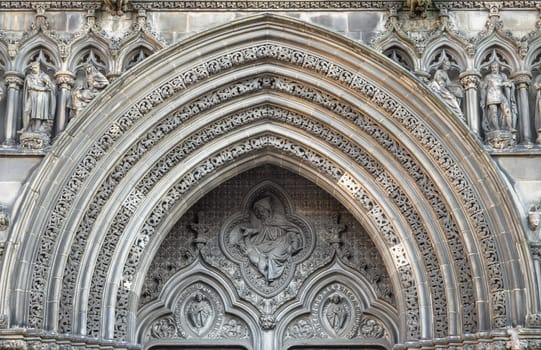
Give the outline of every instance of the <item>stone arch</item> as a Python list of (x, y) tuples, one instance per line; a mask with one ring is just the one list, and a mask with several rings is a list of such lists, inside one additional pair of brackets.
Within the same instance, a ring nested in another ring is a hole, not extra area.
[(58, 48), (57, 43), (43, 33), (40, 33), (25, 41), (21, 47), (16, 59), (15, 58), (14, 67), (18, 70), (22, 72), (28, 67), (30, 59), (41, 51), (45, 54), (50, 61), (51, 66), (57, 68), (61, 66), (61, 60)]
[[(152, 238), (163, 236), (170, 217), (178, 217), (196, 199), (203, 183), (215, 185), (235, 172), (235, 168), (273, 159), (317, 182), (349, 208), (368, 227), (390, 270), (395, 271), (394, 286), (402, 291), (398, 302), (401, 315), (399, 343), (441, 338), (500, 329), (512, 324), (523, 324), (525, 314), (535, 306), (532, 280), (514, 272), (525, 268), (531, 277), (524, 236), (501, 180), (475, 138), (419, 81), (374, 51), (358, 46), (351, 50), (351, 42), (311, 26), (308, 37), (303, 23), (268, 15), (249, 18), (197, 36), (148, 58), (128, 76), (117, 81), (68, 126), (28, 186), (12, 227), (10, 241), (20, 244), (6, 247), (6, 266), (12, 277), (1, 293), (11, 293), (11, 324), (43, 329), (121, 344), (136, 342), (133, 298), (137, 296), (137, 280)], [(75, 312), (66, 311), (60, 304), (75, 304)]]

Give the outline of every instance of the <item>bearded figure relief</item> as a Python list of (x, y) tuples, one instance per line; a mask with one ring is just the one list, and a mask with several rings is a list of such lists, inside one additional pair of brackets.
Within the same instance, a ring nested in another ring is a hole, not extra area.
[(253, 204), (253, 214), (257, 220), (253, 225), (241, 226), (239, 235), (232, 236), (232, 243), (237, 245), (241, 251), (247, 256), (249, 260), (257, 269), (268, 284), (281, 276), (288, 261), (292, 256), (300, 251), (303, 247), (303, 241), (300, 229), (290, 222), (283, 216), (279, 216), (274, 213), (270, 197), (264, 197)]
[(315, 240), (311, 228), (304, 219), (292, 213), (286, 196), (276, 187), (272, 186), (248, 195), (254, 199), (247, 200), (242, 213), (233, 216), (222, 232), (221, 243), (224, 251), (229, 258), (238, 263), (247, 283), (262, 295), (267, 296), (277, 293), (285, 287), (291, 279), (297, 263), (307, 258), (313, 248)]

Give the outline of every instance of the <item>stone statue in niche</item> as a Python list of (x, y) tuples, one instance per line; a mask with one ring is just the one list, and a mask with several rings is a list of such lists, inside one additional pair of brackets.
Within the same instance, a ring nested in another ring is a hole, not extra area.
[(428, 86), (437, 93), (444, 101), (459, 117), (464, 118), (460, 105), (461, 100), (463, 97), (464, 93), (460, 85), (451, 81), (449, 77), (448, 72), (451, 67), (451, 63), (449, 59), (445, 57), (442, 61)]
[(537, 135), (537, 140), (535, 141), (539, 144), (541, 144), (541, 74), (539, 74), (536, 78), (534, 83), (534, 87), (536, 91), (535, 110), (535, 127)]
[(329, 300), (326, 311), (326, 317), (328, 322), (330, 326), (336, 333), (340, 333), (344, 328), (349, 317), (348, 305), (344, 301), (342, 297), (336, 294), (329, 298)]
[(109, 80), (92, 64), (87, 63), (83, 64), (86, 80), (84, 84), (76, 86), (72, 92), (71, 97), (70, 110), (71, 108), (71, 118), (77, 117), (81, 110), (87, 105), (104, 89), (109, 85)]
[(256, 221), (248, 225), (240, 227), (240, 235), (232, 237), (232, 243), (237, 245), (241, 251), (257, 269), (268, 284), (281, 276), (287, 264), (291, 257), (303, 248), (303, 240), (299, 228), (282, 216), (274, 212), (272, 202), (270, 197), (266, 197), (255, 202), (252, 208)]
[(501, 149), (511, 147), (516, 143), (515, 137), (516, 131), (515, 127), (517, 116), (517, 109), (514, 84), (501, 69), (501, 65), (498, 61), (494, 60), (489, 65), (490, 72), (483, 79), (481, 85), (481, 106), (483, 110), (483, 124), (485, 128), (487, 142), (492, 148)]
[(212, 309), (209, 302), (204, 295), (200, 293), (196, 293), (193, 299), (187, 307), (187, 318), (194, 330), (200, 330), (206, 327), (212, 312)]
[(43, 148), (49, 144), (56, 107), (56, 86), (48, 75), (41, 70), (40, 62), (36, 61), (31, 63), (31, 72), (25, 78), (24, 84), (23, 105), (23, 127), (21, 131), (21, 146), (26, 148), (39, 149)]

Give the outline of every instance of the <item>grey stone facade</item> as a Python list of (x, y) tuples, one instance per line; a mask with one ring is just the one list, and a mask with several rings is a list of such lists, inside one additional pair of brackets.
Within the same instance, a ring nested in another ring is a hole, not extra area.
[(504, 348), (541, 348), (541, 236), (541, 3), (534, 1), (141, 1), (9, 1), (0, 3), (0, 154), (0, 348), (15, 349), (241, 348), (245, 349), (334, 348)]

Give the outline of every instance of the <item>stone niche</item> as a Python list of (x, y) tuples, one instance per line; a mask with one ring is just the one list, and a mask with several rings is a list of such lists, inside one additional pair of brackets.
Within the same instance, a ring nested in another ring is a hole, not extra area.
[[(396, 315), (385, 315), (373, 305), (386, 305), (387, 310), (396, 310), (395, 294), (383, 260), (369, 236), (358, 221), (332, 196), (308, 180), (279, 167), (264, 165), (241, 174), (225, 182), (203, 197), (181, 217), (162, 242), (149, 267), (141, 293), (139, 318), (142, 323), (140, 341), (149, 349), (165, 349), (172, 342), (180, 346), (196, 343), (203, 347), (205, 339), (211, 344), (227, 344), (256, 349), (262, 331), (275, 332), (274, 336), (281, 339), (275, 346), (289, 348), (312, 341), (323, 344), (341, 339), (348, 344), (348, 349), (362, 343), (365, 348), (389, 348), (394, 342)], [(239, 303), (252, 311), (247, 313), (235, 309)], [(228, 286), (219, 284), (225, 280)]]

